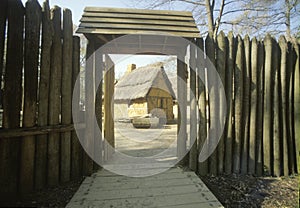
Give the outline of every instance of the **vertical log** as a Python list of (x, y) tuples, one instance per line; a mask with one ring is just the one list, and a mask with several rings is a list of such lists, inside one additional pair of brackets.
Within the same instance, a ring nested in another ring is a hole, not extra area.
[[(43, 3), (42, 22), (42, 38), (41, 55), (40, 78), (39, 87), (38, 114), (38, 118), (37, 122), (38, 126), (44, 126), (48, 125), (48, 109), (49, 97), (50, 73), (51, 51), (53, 31), (53, 26), (51, 22), (50, 15), (50, 11), (49, 4), (48, 0)], [(47, 143), (48, 135), (37, 135), (36, 140), (35, 177), (35, 187), (38, 189), (44, 188), (46, 184), (47, 170)]]
[[(221, 94), (222, 88), (225, 88), (225, 75), (226, 65), (227, 49), (227, 45), (223, 31), (221, 31), (217, 37), (217, 56), (216, 61), (217, 59), (217, 70), (221, 79), (222, 83), (223, 86), (218, 86), (218, 95), (220, 101), (221, 99)], [(224, 160), (225, 148), (224, 150), (225, 144), (225, 137), (226, 133), (224, 130), (223, 133), (221, 137), (217, 148), (218, 160), (218, 174), (220, 174), (224, 172)], [(222, 120), (221, 120), (225, 115), (225, 113), (226, 109), (222, 109), (223, 105), (218, 105), (219, 111), (219, 117), (218, 115), (219, 120), (216, 122), (220, 122), (219, 126), (220, 125), (221, 125)]]
[(273, 42), (271, 37), (269, 34), (265, 37), (264, 41), (265, 47), (265, 72), (264, 81), (265, 79), (264, 88), (264, 108), (263, 131), (263, 138), (264, 156), (263, 154), (264, 162), (264, 166), (266, 169), (266, 173), (267, 175), (272, 174), (272, 157), (273, 125), (273, 109), (272, 105), (273, 93), (273, 83), (274, 75), (272, 67), (272, 60)]
[(257, 109), (258, 105), (257, 101), (258, 97), (258, 58), (258, 44), (256, 38), (253, 38), (251, 42), (251, 66), (250, 71), (251, 69), (250, 86), (251, 91), (250, 94), (251, 98), (250, 99), (250, 112), (249, 133), (249, 156), (248, 169), (248, 173), (253, 174), (255, 173), (255, 163), (256, 159), (255, 154), (256, 147), (257, 129)]
[(295, 145), (296, 151), (295, 153), (297, 158), (296, 162), (297, 162), (295, 170), (299, 175), (300, 171), (300, 48), (299, 44), (295, 44), (294, 46), (296, 54), (295, 70), (294, 75), (294, 118), (295, 138)]
[[(7, 14), (8, 20), (7, 43), (6, 64), (4, 82), (3, 109), (3, 128), (18, 128), (20, 125), (20, 114), (22, 103), (22, 79), (23, 57), (23, 39), (24, 17), (24, 8), (21, 1), (8, 1), (8, 7)], [(7, 139), (1, 138), (0, 141), (0, 181), (0, 193), (2, 198), (11, 195), (17, 194), (19, 172), (20, 146), (20, 138), (11, 138)]]
[(197, 158), (198, 160), (197, 153), (197, 114), (196, 93), (196, 53), (196, 49), (194, 44), (194, 40), (190, 46), (190, 97), (190, 145), (189, 162), (189, 166), (191, 170), (196, 171), (197, 169)]
[[(49, 115), (48, 119), (49, 125), (56, 125), (60, 123), (60, 118), (59, 120), (61, 102), (60, 101), (61, 84), (62, 64), (62, 55), (61, 32), (61, 7), (55, 6), (51, 11), (52, 22), (54, 31), (53, 38), (53, 42), (51, 52), (51, 67), (50, 76), (49, 101), (50, 99), (49, 106)], [(48, 168), (47, 172), (48, 176), (47, 177), (48, 185), (53, 186), (59, 184), (59, 162), (60, 140), (60, 133), (50, 133), (48, 140)]]
[(251, 50), (251, 43), (248, 35), (246, 35), (244, 39), (245, 59), (244, 63), (243, 84), (243, 117), (242, 115), (243, 123), (243, 127), (244, 129), (242, 139), (242, 144), (241, 165), (241, 172), (242, 174), (246, 174), (248, 172), (247, 167), (248, 169), (248, 164), (249, 144), (249, 132), (250, 112), (250, 80), (251, 76), (250, 72), (251, 68), (251, 58), (250, 54)]
[[(40, 35), (41, 15), (41, 8), (37, 0), (30, 0), (26, 2), (25, 17), (25, 40), (24, 63), (24, 96), (23, 119), (23, 127), (31, 127), (35, 126), (36, 122), (37, 102), (38, 78), (39, 50)], [(20, 191), (23, 193), (29, 192), (33, 190), (34, 180), (35, 151), (35, 136), (27, 136), (22, 139), (21, 146), (21, 157), (20, 180)]]
[(256, 138), (255, 147), (256, 145), (255, 152), (255, 166), (256, 166), (255, 170), (255, 174), (258, 176), (262, 176), (263, 172), (263, 149), (263, 109), (264, 105), (263, 103), (264, 99), (263, 95), (264, 91), (264, 45), (261, 41), (259, 42), (258, 43), (258, 59), (257, 80), (257, 91), (258, 95), (257, 100), (257, 118), (256, 123), (257, 121), (256, 128), (257, 128), (256, 133)]
[(227, 113), (225, 129), (226, 133), (225, 148), (225, 173), (228, 174), (232, 173), (232, 154), (233, 136), (233, 131), (232, 120), (234, 109), (234, 105), (232, 96), (233, 90), (233, 76), (235, 59), (234, 50), (235, 46), (234, 45), (234, 37), (232, 32), (231, 31), (228, 35), (228, 55), (226, 67), (226, 74), (225, 89), (227, 100)]
[[(219, 106), (216, 106), (216, 100), (218, 91), (217, 90), (215, 84), (215, 77), (209, 77), (209, 74), (208, 76), (208, 80), (212, 83), (208, 84), (213, 87), (209, 90), (210, 94), (208, 100), (209, 98), (209, 115), (210, 129), (213, 124), (211, 124), (212, 120), (217, 122), (217, 118), (219, 113), (218, 108), (219, 110)], [(206, 52), (207, 57), (214, 66), (216, 66), (215, 53), (215, 43), (213, 39), (213, 37), (211, 33), (209, 33), (205, 40)], [(217, 175), (217, 148), (216, 148), (211, 155), (209, 159), (209, 173), (213, 175)], [(215, 129), (212, 129), (212, 131), (209, 131), (214, 135), (210, 135), (210, 138), (215, 138), (215, 133), (219, 130)], [(209, 146), (210, 148), (214, 146), (213, 141), (209, 141)], [(214, 124), (214, 126), (219, 126), (216, 124)], [(209, 68), (206, 70), (210, 70)], [(208, 152), (212, 152), (211, 150)], [(208, 63), (207, 66), (208, 68)]]
[[(63, 51), (62, 74), (62, 78), (61, 83), (62, 87), (61, 96), (62, 107), (61, 120), (62, 118), (61, 124), (71, 124), (72, 120), (71, 121), (72, 98), (72, 55), (73, 45), (72, 47), (73, 41), (73, 31), (72, 14), (69, 9), (64, 9), (63, 14)], [(60, 162), (61, 166), (60, 171), (60, 178), (61, 182), (66, 182), (70, 180), (70, 175), (71, 167), (70, 169), (71, 161), (71, 132), (65, 132), (61, 134), (61, 158)]]
[[(8, 0), (4, 0), (1, 2), (0, 13), (0, 106), (2, 109), (3, 98), (2, 89), (1, 91), (2, 82), (3, 66), (4, 50), (5, 38), (6, 34), (5, 33), (6, 29), (6, 25), (8, 5)], [(0, 126), (2, 126), (2, 120), (0, 123)]]
[(178, 130), (177, 139), (177, 157), (182, 159), (180, 162), (183, 166), (186, 161), (185, 162), (184, 156), (186, 152), (187, 132), (187, 77), (188, 73), (187, 70), (187, 66), (184, 61), (185, 57), (185, 52), (187, 51), (183, 50), (185, 51), (178, 55), (177, 60), (177, 85), (178, 113), (178, 123), (177, 132)]
[(280, 77), (279, 74), (279, 65), (280, 55), (277, 42), (273, 39), (273, 54), (272, 61), (274, 73), (274, 82), (273, 89), (274, 87), (273, 102), (274, 121), (273, 138), (273, 155), (274, 159), (273, 160), (273, 164), (274, 168), (273, 175), (277, 177), (281, 175), (281, 157), (282, 149), (281, 151), (282, 143), (281, 145), (282, 133), (282, 119), (280, 113), (280, 107), (279, 103), (281, 103), (281, 100), (279, 92), (279, 87), (280, 89), (279, 82)]
[(287, 71), (288, 77), (288, 84), (289, 82), (288, 91), (288, 129), (288, 143), (289, 163), (289, 168), (290, 174), (294, 174), (296, 167), (295, 168), (296, 161), (295, 146), (295, 142), (294, 113), (294, 90), (295, 62), (295, 51), (291, 42), (288, 42), (289, 51), (288, 52), (288, 60), (287, 65), (288, 73)]
[(279, 45), (281, 50), (280, 69), (280, 85), (281, 89), (280, 90), (281, 95), (279, 95), (281, 98), (280, 109), (282, 121), (282, 153), (283, 171), (283, 175), (287, 176), (289, 175), (288, 160), (288, 127), (287, 106), (288, 102), (287, 77), (287, 44), (286, 40), (284, 36), (280, 36), (279, 41)]
[(106, 141), (108, 145), (106, 149), (106, 153), (105, 158), (107, 160), (111, 159), (111, 156), (113, 152), (113, 148), (115, 148), (114, 129), (114, 112), (112, 107), (113, 105), (114, 85), (115, 74), (114, 69), (114, 64), (110, 57), (107, 55), (105, 55), (105, 64), (104, 85), (104, 138)]
[(242, 143), (241, 143), (244, 133), (243, 116), (242, 112), (243, 112), (242, 104), (243, 104), (243, 86), (244, 60), (244, 45), (241, 37), (239, 35), (237, 41), (238, 41), (235, 64), (234, 75), (234, 100), (235, 110), (234, 114), (235, 120), (235, 139), (234, 143), (233, 164), (233, 172), (235, 173), (239, 173), (241, 168), (241, 148)]
[[(85, 121), (86, 125), (85, 132), (85, 141), (84, 146), (86, 151), (83, 155), (83, 174), (86, 175), (90, 175), (93, 171), (93, 160), (89, 157), (93, 155), (94, 145), (94, 124), (95, 108), (95, 104), (94, 100), (95, 96), (95, 85), (94, 80), (95, 76), (95, 72), (94, 63), (95, 65), (94, 43), (89, 41), (87, 47), (86, 61), (85, 78)], [(89, 156), (87, 152), (91, 155)]]
[[(198, 95), (199, 117), (200, 121), (199, 125), (198, 138), (198, 154), (199, 154), (201, 150), (206, 152), (205, 156), (206, 155), (208, 154), (208, 149), (206, 148), (202, 150), (203, 145), (208, 142), (207, 137), (207, 126), (206, 105), (206, 94), (205, 79), (206, 75), (204, 61), (203, 43), (203, 39), (201, 38), (202, 39), (197, 39), (197, 45), (199, 48), (197, 51), (197, 63), (196, 61), (198, 77), (197, 75)], [(199, 162), (198, 167), (198, 173), (202, 176), (206, 175), (208, 172), (208, 159), (203, 162)], [(202, 77), (202, 80), (199, 78)]]
[(102, 100), (103, 90), (103, 72), (105, 67), (104, 64), (103, 59), (103, 55), (99, 49), (97, 49), (95, 54), (96, 62), (95, 83), (97, 88), (96, 95), (95, 113), (98, 125), (95, 126), (95, 136), (96, 134), (95, 143), (95, 154), (96, 162), (98, 162), (98, 164), (94, 163), (94, 169), (99, 169), (99, 164), (103, 164), (103, 151), (102, 124), (102, 108), (103, 104)]
[[(76, 132), (72, 132), (71, 149), (71, 179), (77, 179), (81, 176), (82, 172), (82, 148), (78, 138), (76, 134)], [(73, 58), (72, 65), (72, 86), (73, 91), (81, 92), (80, 91), (80, 85), (77, 85), (78, 89), (74, 89), (75, 85), (77, 79), (81, 79), (77, 76), (80, 76), (80, 39), (78, 36), (74, 36), (73, 39), (73, 53), (72, 60)], [(77, 105), (73, 108), (80, 110), (80, 104), (79, 106), (80, 100), (80, 95), (76, 96), (78, 97), (73, 98), (74, 102), (73, 105)]]

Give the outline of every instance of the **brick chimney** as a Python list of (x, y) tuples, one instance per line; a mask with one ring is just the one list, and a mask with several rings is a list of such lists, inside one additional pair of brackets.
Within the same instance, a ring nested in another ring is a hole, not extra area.
[(126, 74), (128, 74), (132, 72), (132, 71), (136, 69), (136, 64), (128, 64)]

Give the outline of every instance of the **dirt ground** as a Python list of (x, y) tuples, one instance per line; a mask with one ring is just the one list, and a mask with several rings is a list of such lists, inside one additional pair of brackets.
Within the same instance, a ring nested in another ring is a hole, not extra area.
[(78, 189), (80, 185), (83, 180), (83, 177), (81, 180), (77, 181), (73, 181), (60, 186), (54, 188), (50, 188), (37, 192), (29, 194), (28, 194), (21, 199), (10, 201), (0, 201), (0, 207), (47, 207), (56, 208), (65, 207), (70, 200)]
[(299, 208), (299, 176), (294, 176), (277, 178), (265, 177), (256, 177), (245, 175), (244, 176), (238, 175), (223, 175), (218, 177), (211, 176), (201, 177), (204, 182), (208, 187), (225, 207), (240, 208), (260, 207), (269, 208)]

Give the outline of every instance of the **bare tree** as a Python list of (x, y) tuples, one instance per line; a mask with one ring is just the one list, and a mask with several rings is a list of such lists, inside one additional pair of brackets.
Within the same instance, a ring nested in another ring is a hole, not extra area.
[(240, 1), (234, 0), (151, 0), (147, 1), (131, 0), (135, 7), (154, 9), (172, 9), (175, 7), (180, 5), (181, 9), (192, 11), (198, 26), (202, 34), (209, 32), (212, 33), (215, 38), (220, 29), (227, 31), (230, 30), (244, 34), (246, 33), (258, 35), (266, 32), (267, 31), (275, 35), (285, 33), (288, 38), (292, 37), (292, 33), (296, 33), (298, 23), (300, 22), (295, 19), (299, 18), (299, 0), (238, 0)]

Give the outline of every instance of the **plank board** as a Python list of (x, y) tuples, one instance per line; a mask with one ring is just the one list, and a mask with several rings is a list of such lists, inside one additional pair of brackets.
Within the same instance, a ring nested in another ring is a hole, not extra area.
[(138, 9), (119, 8), (100, 7), (87, 7), (83, 10), (86, 12), (111, 13), (116, 13), (135, 14), (152, 14), (159, 15), (178, 16), (192, 16), (192, 14), (191, 12), (183, 11), (179, 11), (161, 10), (156, 10)]
[(133, 178), (115, 175), (107, 177), (101, 176), (101, 173), (106, 171), (102, 170), (90, 177), (86, 178), (79, 189), (73, 197), (67, 206), (68, 207), (92, 206), (93, 207), (174, 207), (222, 207), (222, 206), (201, 180), (192, 172), (185, 172), (179, 168), (173, 168), (163, 173), (143, 178)]

